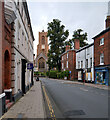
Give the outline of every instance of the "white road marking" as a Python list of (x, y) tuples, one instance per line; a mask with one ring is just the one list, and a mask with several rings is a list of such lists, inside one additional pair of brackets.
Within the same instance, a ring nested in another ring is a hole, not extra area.
[(87, 89), (81, 88), (80, 89), (84, 91), (89, 91)]

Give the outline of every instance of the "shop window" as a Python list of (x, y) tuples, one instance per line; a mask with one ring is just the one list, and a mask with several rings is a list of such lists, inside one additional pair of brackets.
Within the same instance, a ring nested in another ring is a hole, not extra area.
[(104, 54), (102, 54), (104, 53), (100, 54), (100, 65), (103, 65), (104, 63)]
[(100, 41), (100, 45), (104, 45), (104, 38), (101, 38)]
[(97, 81), (97, 83), (100, 83), (105, 84), (106, 82), (106, 72), (97, 72), (97, 77), (96, 75)]

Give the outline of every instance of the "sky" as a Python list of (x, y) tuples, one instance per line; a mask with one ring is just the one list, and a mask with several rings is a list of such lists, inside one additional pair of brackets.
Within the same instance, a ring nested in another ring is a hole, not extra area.
[(35, 55), (37, 51), (38, 37), (38, 32), (40, 32), (44, 29), (45, 33), (47, 30), (47, 25), (48, 23), (53, 21), (53, 19), (58, 19), (62, 22), (60, 23), (65, 26), (65, 30), (69, 29), (69, 37), (66, 39), (71, 39), (74, 31), (80, 28), (86, 32), (87, 32), (88, 36), (87, 35), (88, 41), (88, 43), (92, 43), (93, 41), (93, 39), (92, 38), (103, 30), (105, 29), (105, 21), (108, 11), (108, 1), (104, 2), (67, 2), (48, 2), (50, 1), (42, 2), (37, 2), (33, 0), (34, 1), (28, 1), (28, 7), (31, 20), (32, 27), (34, 36), (35, 37), (34, 46), (34, 53)]

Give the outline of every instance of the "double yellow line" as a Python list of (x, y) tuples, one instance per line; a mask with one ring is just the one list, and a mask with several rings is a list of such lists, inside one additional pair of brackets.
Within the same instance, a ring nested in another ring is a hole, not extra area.
[(52, 120), (56, 120), (55, 114), (53, 109), (51, 103), (47, 94), (44, 86), (42, 86), (43, 90), (47, 103), (49, 110)]

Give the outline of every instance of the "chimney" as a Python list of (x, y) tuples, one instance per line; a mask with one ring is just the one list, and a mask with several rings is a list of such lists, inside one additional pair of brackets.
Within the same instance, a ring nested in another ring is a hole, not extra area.
[(75, 39), (74, 42), (74, 49), (75, 49), (79, 50), (80, 48), (80, 41), (77, 39)]
[(68, 45), (66, 45), (66, 50), (64, 51), (70, 50), (70, 46)]
[(110, 0), (108, 3), (108, 13), (106, 21), (106, 28), (110, 27)]

